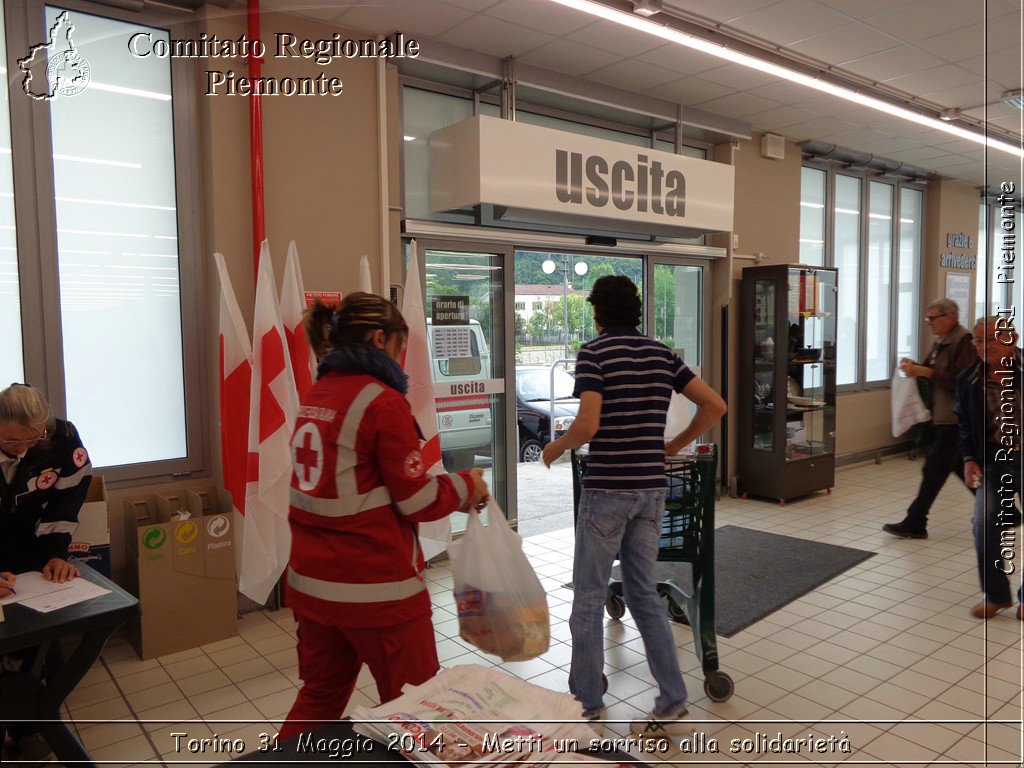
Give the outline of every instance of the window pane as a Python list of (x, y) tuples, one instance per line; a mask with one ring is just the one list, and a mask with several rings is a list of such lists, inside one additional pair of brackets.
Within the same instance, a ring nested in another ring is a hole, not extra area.
[(834, 263), (838, 270), (838, 285), (839, 291), (837, 312), (839, 319), (837, 331), (837, 385), (850, 384), (858, 382), (858, 360), (859, 308), (858, 304), (861, 203), (861, 179), (837, 174), (836, 179), (834, 215)]
[(403, 159), (404, 167), (406, 216), (410, 218), (440, 218), (431, 213), (429, 195), (429, 136), (432, 132), (469, 118), (473, 113), (473, 102), (469, 100), (408, 87), (402, 89), (403, 107)]
[(826, 173), (820, 170), (804, 167), (801, 174), (800, 230), (799, 243), (799, 263), (817, 266), (824, 266), (825, 214), (825, 193)]
[(897, 321), (896, 358), (908, 357), (918, 361), (919, 308), (920, 304), (919, 288), (923, 193), (919, 190), (903, 188), (900, 195), (900, 229), (897, 298)]
[(973, 318), (980, 318), (988, 316), (987, 306), (986, 285), (994, 271), (988, 261), (989, 246), (987, 229), (989, 206), (984, 200), (979, 207), (979, 234), (977, 244), (978, 261), (974, 279), (975, 285), (975, 303), (973, 317), (968, 316), (965, 308), (961, 308), (962, 322), (969, 327), (973, 326)]
[(893, 186), (872, 181), (869, 186), (870, 206), (868, 229), (867, 270), (865, 326), (866, 340), (866, 381), (876, 381), (888, 379), (891, 374), (890, 361), (891, 277)]
[[(81, 432), (96, 465), (109, 466), (181, 458), (187, 456), (185, 422), (170, 67), (168, 58), (135, 59), (129, 52), (128, 40), (136, 33), (152, 34), (152, 41), (169, 39), (165, 31), (75, 12), (70, 13), (76, 47), (91, 67), (91, 83), (73, 98), (57, 98), (50, 101), (63, 345), (68, 415)], [(46, 7), (46, 25), (50, 30), (63, 9)]]
[[(16, 238), (9, 104), (7, 88), (0, 88), (0, 327), (5, 328), (0, 340), (0, 388), (14, 381), (24, 382), (24, 376)], [(0, 60), (6, 61), (6, 50), (3, 15), (0, 11)]]

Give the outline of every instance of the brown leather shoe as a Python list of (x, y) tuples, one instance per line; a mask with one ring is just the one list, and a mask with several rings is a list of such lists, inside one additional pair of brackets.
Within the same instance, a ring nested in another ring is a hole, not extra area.
[[(971, 610), (971, 615), (977, 618), (988, 619), (992, 618), (1001, 610), (1012, 607), (1012, 602), (1003, 604), (989, 601), (986, 600), (974, 606)], [(1020, 609), (1017, 613), (1020, 614)]]

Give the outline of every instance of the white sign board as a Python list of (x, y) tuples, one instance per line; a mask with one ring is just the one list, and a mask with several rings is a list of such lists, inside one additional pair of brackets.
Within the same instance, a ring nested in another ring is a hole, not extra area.
[(560, 222), (565, 226), (589, 226), (607, 229), (642, 229), (653, 234), (685, 236), (695, 232), (729, 231), (733, 228), (734, 168), (729, 165), (486, 116), (477, 116), (432, 133), (430, 137), (431, 208), (435, 213), (482, 204), (497, 206), (519, 221)]
[(472, 357), (470, 326), (432, 326), (434, 359), (466, 358)]
[(965, 321), (969, 321), (972, 314), (973, 306), (971, 289), (972, 277), (970, 273), (947, 272), (945, 277), (946, 286), (945, 297), (957, 303), (961, 316)]

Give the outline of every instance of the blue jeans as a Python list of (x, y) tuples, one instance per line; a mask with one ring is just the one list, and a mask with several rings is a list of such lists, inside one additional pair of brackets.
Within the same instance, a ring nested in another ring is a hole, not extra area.
[(665, 491), (614, 491), (584, 490), (581, 495), (576, 530), (573, 576), (574, 596), (569, 624), (572, 637), (572, 655), (569, 682), (570, 691), (581, 703), (587, 715), (597, 712), (603, 707), (603, 613), (611, 570), (617, 553), (620, 557), (625, 600), (643, 640), (650, 670), (659, 687), (654, 710), (657, 715), (674, 714), (686, 703), (687, 695), (665, 606), (658, 594), (652, 570), (657, 559)]
[[(1015, 460), (1010, 462), (996, 462), (989, 459), (983, 469), (982, 483), (975, 497), (973, 529), (981, 587), (988, 601), (1006, 605), (1012, 601), (1010, 582), (1007, 575), (1021, 569), (1021, 564), (1003, 558), (1000, 553), (1003, 548), (1014, 548), (1018, 534), (1014, 529), (1014, 525), (1020, 525), (1020, 513), (1013, 503), (1013, 493), (1020, 489), (1019, 467)], [(1018, 590), (1018, 600), (1024, 603), (1024, 583)]]

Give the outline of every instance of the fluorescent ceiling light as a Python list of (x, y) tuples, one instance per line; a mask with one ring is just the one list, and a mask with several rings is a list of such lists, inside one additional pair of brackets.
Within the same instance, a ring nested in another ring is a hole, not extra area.
[(1024, 110), (1024, 90), (1020, 89), (1004, 92), (1000, 99), (1005, 104), (1019, 110)]
[(589, 14), (731, 62), (739, 64), (894, 116), (1020, 157), (1024, 157), (1024, 148), (942, 121), (858, 92), (810, 76), (684, 33), (661, 24), (610, 8), (593, 0), (551, 0), (551, 1)]

